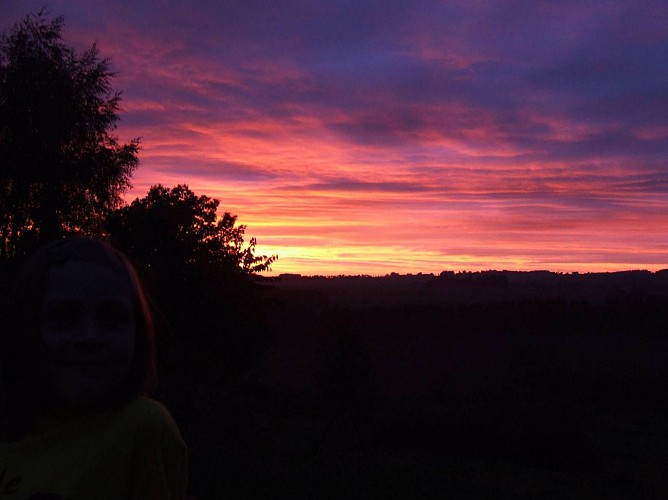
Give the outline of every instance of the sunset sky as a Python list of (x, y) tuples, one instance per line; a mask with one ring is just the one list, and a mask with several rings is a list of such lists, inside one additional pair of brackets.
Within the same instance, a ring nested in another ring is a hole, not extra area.
[[(47, 12), (65, 17), (65, 40), (81, 50), (95, 43), (117, 73), (113, 86), (124, 93), (117, 135), (123, 140), (142, 136), (141, 162), (128, 201), (145, 194), (151, 184), (186, 184), (197, 193), (219, 198), (223, 209), (237, 214), (249, 237), (257, 236), (259, 253), (280, 255), (272, 273), (337, 274), (437, 273), (443, 270), (536, 269), (570, 272), (668, 268), (668, 4), (665, 0), (567, 1), (417, 1), (413, 0), (295, 1), (50, 0)], [(1, 0), (0, 31), (4, 32), (45, 0)]]

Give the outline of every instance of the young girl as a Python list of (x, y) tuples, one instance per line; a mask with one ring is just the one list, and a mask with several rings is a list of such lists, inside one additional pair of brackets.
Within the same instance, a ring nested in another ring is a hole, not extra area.
[(163, 405), (144, 396), (154, 379), (155, 368), (153, 324), (145, 296), (136, 273), (126, 257), (103, 241), (77, 237), (54, 243), (42, 249), (28, 262), (18, 284), (4, 329), (0, 334), (0, 382), (2, 389), (0, 412), (0, 497), (28, 499), (181, 499), (185, 497), (186, 474), (186, 448), (175, 423)]

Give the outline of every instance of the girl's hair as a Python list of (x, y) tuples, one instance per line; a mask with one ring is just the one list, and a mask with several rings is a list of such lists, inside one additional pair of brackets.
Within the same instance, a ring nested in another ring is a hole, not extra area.
[(105, 399), (104, 407), (111, 408), (119, 407), (138, 395), (150, 392), (155, 384), (156, 365), (155, 358), (155, 335), (152, 313), (143, 288), (134, 267), (126, 256), (105, 240), (82, 237), (73, 237), (53, 242), (40, 249), (27, 261), (16, 281), (3, 332), (0, 338), (0, 384), (3, 400), (0, 409), (0, 438), (17, 438), (29, 431), (37, 418), (47, 410), (50, 404), (45, 369), (46, 357), (40, 334), (41, 311), (46, 291), (48, 275), (52, 266), (72, 261), (78, 261), (96, 264), (106, 267), (128, 279), (136, 326), (134, 355), (127, 375), (118, 388)]

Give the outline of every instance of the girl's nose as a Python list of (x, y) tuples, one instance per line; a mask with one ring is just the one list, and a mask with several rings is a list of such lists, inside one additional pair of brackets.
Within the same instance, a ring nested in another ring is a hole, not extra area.
[(104, 344), (102, 340), (101, 331), (99, 327), (94, 320), (94, 318), (85, 318), (80, 325), (79, 335), (77, 337), (76, 343), (81, 346), (84, 346), (88, 348), (103, 348)]

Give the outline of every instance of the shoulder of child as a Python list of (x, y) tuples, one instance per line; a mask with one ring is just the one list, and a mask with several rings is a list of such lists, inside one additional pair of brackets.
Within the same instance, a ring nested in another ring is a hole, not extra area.
[(185, 494), (187, 459), (186, 447), (178, 428), (169, 412), (161, 403), (146, 397), (138, 397), (123, 408), (123, 416), (131, 422), (135, 432), (135, 485), (133, 498), (182, 498)]
[(122, 416), (144, 431), (151, 429), (174, 434), (180, 441), (181, 437), (178, 427), (170, 413), (162, 403), (144, 396), (139, 396), (125, 406), (121, 411)]

